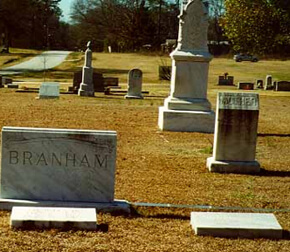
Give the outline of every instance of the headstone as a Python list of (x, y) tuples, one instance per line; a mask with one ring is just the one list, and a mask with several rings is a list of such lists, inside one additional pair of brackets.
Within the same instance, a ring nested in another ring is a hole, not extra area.
[(33, 228), (44, 229), (52, 228), (69, 229), (96, 230), (97, 226), (96, 210), (93, 208), (71, 208), (39, 207), (13, 207), (10, 219), (10, 224), (12, 228), (31, 229)]
[[(104, 90), (105, 85), (103, 75), (100, 73), (93, 72), (93, 79), (94, 91), (97, 92), (103, 92)], [(82, 71), (77, 71), (79, 72), (74, 73), (73, 84), (73, 89), (74, 93), (78, 93), (82, 79)]]
[(4, 86), (2, 82), (3, 77), (0, 75), (0, 88), (3, 88)]
[(119, 79), (115, 77), (106, 77), (104, 78), (103, 79), (104, 87), (108, 87), (112, 86), (117, 87), (119, 84)]
[(17, 84), (11, 83), (13, 84), (7, 84), (7, 88), (13, 88), (18, 89), (19, 87), (19, 85)]
[(143, 99), (142, 92), (142, 71), (139, 69), (133, 69), (129, 71), (128, 76), (128, 91), (126, 96), (124, 97), (127, 99)]
[(254, 83), (246, 82), (239, 82), (238, 85), (238, 89), (247, 90), (253, 90), (254, 88)]
[(213, 58), (208, 51), (207, 42), (208, 18), (208, 13), (207, 9), (201, 0), (191, 0), (182, 4), (180, 17), (178, 43), (177, 47), (170, 55), (172, 59), (171, 92), (169, 97), (165, 99), (164, 106), (159, 108), (159, 112), (158, 125), (161, 130), (199, 132), (214, 132), (214, 113), (211, 109), (211, 105), (207, 98), (207, 91), (209, 62)]
[(79, 88), (78, 93), (79, 96), (89, 96), (93, 97), (94, 95), (93, 75), (92, 61), (92, 57), (91, 42), (89, 41), (87, 45), (87, 49), (85, 52), (85, 64), (83, 68), (82, 75), (82, 81)]
[(259, 89), (263, 89), (264, 88), (263, 85), (263, 80), (256, 80), (256, 87)]
[(8, 84), (12, 84), (13, 82), (12, 78), (4, 77), (2, 77), (2, 84), (7, 85)]
[(219, 92), (217, 99), (216, 117), (214, 139), (213, 157), (207, 158), (207, 168), (212, 172), (241, 173), (255, 173), (260, 171), (260, 165), (255, 159), (257, 134), (259, 107), (259, 96), (255, 93), (227, 93)]
[(44, 82), (40, 85), (39, 92), (39, 99), (48, 99), (59, 98), (59, 83), (53, 82)]
[(1, 177), (1, 199), (10, 199), (63, 202), (114, 202), (114, 197), (115, 165), (116, 161), (116, 131), (110, 131), (83, 130), (61, 129), (29, 128), (13, 127), (3, 127), (2, 132), (2, 161), (0, 179)]
[(275, 88), (275, 91), (290, 91), (290, 81), (277, 81)]
[(231, 86), (229, 85), (234, 85), (234, 78), (233, 76), (229, 76), (228, 73), (226, 73), (222, 76), (219, 76), (218, 86), (219, 85), (226, 85)]
[(267, 90), (272, 89), (272, 76), (271, 75), (267, 75), (265, 80), (265, 84), (264, 89)]
[(219, 237), (226, 237), (237, 238), (237, 237), (254, 239), (255, 238), (260, 238), (281, 239), (283, 235), (283, 230), (276, 218), (274, 214), (254, 213), (239, 213), (217, 212), (191, 212), (191, 219), (190, 223), (196, 235), (210, 236)]

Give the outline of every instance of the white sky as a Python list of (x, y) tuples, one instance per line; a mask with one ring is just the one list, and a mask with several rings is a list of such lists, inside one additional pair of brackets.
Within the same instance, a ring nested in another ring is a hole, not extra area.
[(70, 12), (70, 8), (72, 3), (74, 0), (61, 0), (61, 3), (60, 1), (59, 6), (62, 10), (63, 15), (62, 19), (67, 22), (69, 22), (70, 17), (69, 16)]

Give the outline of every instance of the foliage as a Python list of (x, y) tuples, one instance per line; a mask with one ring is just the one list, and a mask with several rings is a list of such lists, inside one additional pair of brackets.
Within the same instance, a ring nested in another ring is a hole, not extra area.
[(278, 1), (256, 0), (225, 0), (225, 7), (226, 11), (224, 17), (221, 21), (221, 23), (226, 35), (233, 44), (233, 49), (236, 51), (251, 53), (258, 53), (262, 54), (269, 53), (276, 53), (280, 51), (282, 47), (290, 45), (289, 34), (289, 29), (287, 24), (290, 21), (288, 13), (279, 8), (274, 3), (278, 4)]

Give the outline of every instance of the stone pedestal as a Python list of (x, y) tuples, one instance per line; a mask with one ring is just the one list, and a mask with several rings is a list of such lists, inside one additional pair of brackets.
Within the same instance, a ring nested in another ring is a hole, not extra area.
[(255, 159), (257, 132), (259, 108), (259, 99), (258, 94), (252, 93), (218, 93), (216, 114), (215, 131), (214, 142), (213, 157), (207, 159), (207, 168), (212, 172), (244, 173), (255, 173), (260, 171), (260, 165)]
[(171, 93), (169, 97), (164, 102), (164, 107), (159, 107), (159, 116), (158, 125), (161, 130), (180, 131), (213, 133), (214, 129), (214, 121), (215, 115), (213, 111), (211, 111), (211, 105), (207, 98), (207, 86), (209, 62), (211, 60), (211, 56), (208, 52), (189, 51), (188, 52), (175, 50), (171, 55), (173, 61), (172, 64)]

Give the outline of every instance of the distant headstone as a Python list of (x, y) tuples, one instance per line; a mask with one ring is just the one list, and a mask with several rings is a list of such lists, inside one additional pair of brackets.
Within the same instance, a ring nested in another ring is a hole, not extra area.
[(222, 76), (219, 76), (218, 86), (219, 85), (228, 85), (226, 86), (234, 85), (234, 78), (233, 76), (229, 76), (228, 73), (226, 73)]
[(139, 69), (133, 69), (129, 71), (128, 78), (128, 91), (126, 96), (124, 97), (127, 99), (143, 99), (142, 92), (142, 71)]
[(176, 48), (170, 55), (172, 59), (172, 68), (170, 94), (164, 101), (164, 106), (159, 108), (159, 112), (158, 125), (161, 130), (177, 131), (182, 132), (203, 132), (212, 133), (214, 130), (214, 113), (211, 109), (211, 105), (207, 97), (208, 74), (209, 64), (212, 58), (208, 50), (208, 40), (207, 36), (208, 26), (208, 9), (202, 0), (195, 0), (193, 1), (183, 1), (182, 4), (179, 17), (179, 27), (178, 44)]
[(19, 87), (19, 85), (17, 84), (11, 83), (13, 84), (7, 84), (7, 88), (13, 88), (18, 89)]
[(0, 74), (0, 88), (3, 88), (4, 86), (2, 80), (3, 78)]
[(68, 229), (95, 230), (96, 230), (97, 226), (96, 210), (93, 208), (68, 208), (40, 207), (21, 207), (17, 206), (12, 208), (12, 211), (10, 219), (10, 224), (12, 228), (30, 229), (34, 228), (43, 229), (53, 228)]
[(224, 93), (219, 93), (217, 98), (216, 117), (214, 139), (213, 157), (207, 158), (207, 168), (212, 172), (243, 173), (255, 173), (260, 171), (260, 165), (255, 159), (257, 134), (259, 107), (259, 96), (255, 93)]
[(196, 235), (220, 237), (228, 237), (237, 238), (237, 237), (254, 239), (255, 238), (260, 238), (281, 239), (283, 236), (283, 230), (276, 218), (274, 214), (254, 213), (240, 213), (218, 212), (191, 212), (191, 218), (190, 223), (195, 232)]
[(290, 91), (290, 81), (277, 81), (276, 85), (275, 86), (275, 91)]
[(272, 76), (271, 75), (267, 75), (265, 80), (265, 84), (264, 89), (267, 90), (272, 89)]
[(12, 84), (13, 82), (12, 78), (4, 77), (2, 77), (2, 83), (3, 85)]
[[(103, 75), (100, 73), (93, 72), (93, 79), (94, 91), (97, 92), (104, 92), (104, 85), (105, 87)], [(73, 89), (74, 93), (78, 93), (82, 79), (82, 71), (79, 71), (74, 73), (73, 84)]]
[(48, 99), (59, 98), (59, 83), (53, 82), (44, 82), (40, 85), (39, 92), (39, 99)]
[(238, 85), (238, 89), (247, 90), (253, 90), (254, 88), (254, 83), (246, 82), (239, 82)]
[(78, 93), (79, 96), (94, 96), (93, 74), (92, 59), (92, 53), (91, 46), (91, 42), (88, 42), (87, 46), (87, 50), (85, 52), (85, 62), (82, 73), (82, 81), (79, 88)]
[(259, 89), (263, 89), (264, 88), (263, 84), (263, 80), (256, 80), (256, 87)]
[(115, 166), (116, 160), (116, 131), (110, 131), (82, 130), (60, 129), (30, 128), (11, 127), (2, 127), (2, 164), (0, 177), (1, 193), (1, 199), (10, 199), (65, 202), (114, 202), (114, 197)]

